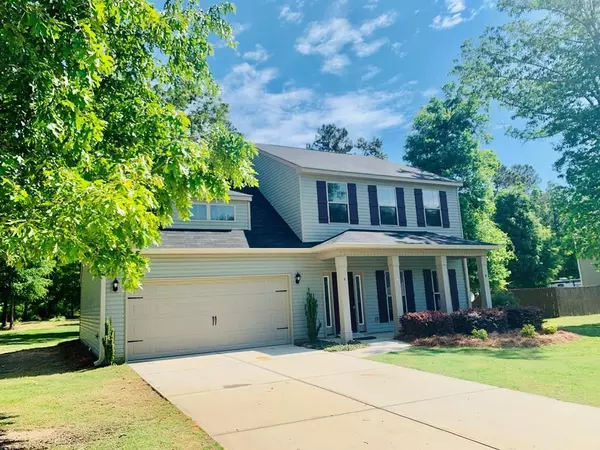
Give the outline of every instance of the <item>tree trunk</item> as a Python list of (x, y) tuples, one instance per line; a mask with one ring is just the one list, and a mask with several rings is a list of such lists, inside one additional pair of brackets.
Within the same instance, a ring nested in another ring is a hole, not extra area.
[(9, 329), (12, 330), (14, 326), (15, 310), (15, 299), (13, 298), (11, 298), (10, 303), (11, 301), (10, 314), (10, 322)]
[(8, 299), (6, 296), (3, 299), (2, 321), (2, 329), (5, 329), (7, 325), (8, 319), (8, 310), (9, 306)]
[(29, 310), (28, 312), (29, 302), (25, 300), (23, 314), (21, 320), (24, 321), (29, 321)]

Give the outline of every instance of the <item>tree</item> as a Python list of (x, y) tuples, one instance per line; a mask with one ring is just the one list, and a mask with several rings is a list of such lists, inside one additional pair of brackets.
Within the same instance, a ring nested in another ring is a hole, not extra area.
[(498, 7), (513, 19), (502, 26), (489, 27), (477, 43), (464, 43), (461, 60), (455, 69), (464, 87), (486, 98), (498, 100), (499, 104), (513, 111), (514, 117), (524, 123), (523, 127), (509, 130), (513, 135), (525, 139), (556, 137), (556, 148), (562, 155), (555, 165), (568, 184), (564, 196), (570, 217), (568, 223), (570, 231), (577, 239), (578, 250), (585, 256), (600, 260), (600, 184), (597, 177), (600, 172), (600, 90), (598, 82), (600, 71), (600, 0), (499, 0)]
[(351, 139), (348, 136), (348, 131), (343, 127), (339, 127), (334, 124), (323, 124), (317, 131), (314, 142), (311, 144), (307, 144), (307, 149), (329, 152), (346, 154), (352, 150), (354, 146)]
[[(507, 263), (513, 256), (509, 248), (510, 242), (506, 235), (495, 224), (492, 219), (495, 209), (493, 198), (494, 192), (492, 180), (500, 164), (494, 152), (479, 149), (480, 145), (488, 141), (490, 136), (484, 131), (488, 120), (483, 104), (477, 96), (467, 95), (457, 86), (451, 84), (444, 87), (445, 99), (433, 97), (425, 107), (420, 110), (414, 120), (412, 133), (407, 138), (404, 159), (411, 165), (420, 169), (455, 179), (463, 183), (459, 191), (462, 220), (465, 238), (500, 244), (502, 248), (490, 252), (488, 263), (490, 284), (493, 289), (505, 289), (509, 275)], [(472, 285), (478, 287), (478, 280), (472, 277)], [(476, 272), (472, 266), (471, 275)]]
[(228, 2), (201, 10), (197, 1), (169, 0), (160, 12), (145, 0), (133, 0), (128, 2), (64, 0), (49, 2), (20, 0), (0, 3), (0, 16), (4, 25), (0, 29), (0, 237), (1, 256), (12, 266), (24, 268), (27, 261), (54, 259), (60, 264), (82, 262), (97, 276), (122, 274), (125, 289), (135, 289), (148, 267), (141, 250), (160, 241), (160, 227), (171, 224), (174, 205), (187, 219), (192, 199), (227, 199), (228, 188), (256, 183), (251, 161), (257, 150), (223, 120), (205, 121), (198, 134), (192, 132), (185, 98), (218, 98), (218, 90), (206, 60), (214, 52), (209, 40), (211, 33), (233, 45), (230, 26), (222, 17), (235, 9)]
[(359, 138), (356, 144), (356, 148), (362, 151), (364, 156), (373, 156), (379, 159), (387, 159), (387, 155), (381, 149), (383, 142), (381, 139), (375, 137), (369, 142), (363, 138)]
[(541, 180), (534, 168), (528, 164), (516, 164), (509, 167), (502, 164), (494, 177), (494, 182), (496, 191), (500, 191), (502, 189), (513, 187), (518, 187), (530, 193), (540, 184)]
[(555, 278), (559, 270), (559, 259), (557, 250), (554, 246), (551, 229), (543, 225), (536, 213), (536, 209), (531, 196), (524, 191), (521, 186), (501, 190), (496, 199), (496, 209), (494, 220), (502, 230), (508, 235), (512, 242), (516, 258), (509, 262), (511, 287), (522, 288), (545, 287)]
[(363, 152), (363, 156), (373, 156), (379, 159), (387, 159), (387, 155), (381, 149), (383, 142), (380, 138), (374, 137), (370, 142), (361, 137), (357, 140), (356, 145), (352, 141), (346, 128), (338, 126), (334, 124), (327, 124), (319, 127), (313, 143), (305, 145), (307, 149), (346, 154), (356, 148)]

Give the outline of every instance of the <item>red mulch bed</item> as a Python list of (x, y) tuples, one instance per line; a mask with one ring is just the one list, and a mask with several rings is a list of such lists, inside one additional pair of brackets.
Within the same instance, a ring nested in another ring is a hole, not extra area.
[(487, 340), (483, 340), (467, 335), (457, 334), (441, 336), (434, 336), (426, 338), (418, 338), (413, 340), (409, 340), (411, 344), (415, 346), (434, 347), (491, 347), (495, 348), (518, 347), (537, 347), (554, 344), (567, 343), (579, 339), (579, 335), (567, 331), (559, 330), (557, 333), (549, 335), (538, 335), (533, 338), (522, 337), (519, 331), (515, 331), (501, 334), (492, 332)]

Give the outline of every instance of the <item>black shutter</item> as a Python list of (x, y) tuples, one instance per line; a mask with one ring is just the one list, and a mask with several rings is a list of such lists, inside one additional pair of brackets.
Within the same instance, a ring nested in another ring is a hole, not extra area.
[(407, 226), (406, 213), (404, 194), (404, 189), (397, 186), (396, 191), (397, 208), (398, 220), (398, 226)]
[(333, 295), (334, 302), (333, 303), (334, 308), (333, 308), (335, 328), (337, 333), (341, 332), (340, 331), (340, 322), (339, 299), (338, 294), (337, 273), (333, 271), (331, 279)]
[(417, 224), (420, 227), (426, 227), (425, 218), (425, 213), (423, 199), (423, 193), (422, 189), (414, 189), (415, 203), (416, 206)]
[(435, 302), (433, 289), (432, 282), (432, 271), (428, 269), (424, 269), (423, 271), (424, 283), (426, 299), (427, 310), (435, 310)]
[(449, 279), (450, 289), (452, 304), (453, 311), (457, 311), (460, 309), (459, 302), (459, 297), (457, 281), (457, 275), (455, 269), (448, 269), (448, 273)]
[(407, 310), (409, 310), (405, 312), (416, 312), (415, 295), (414, 290), (413, 277), (412, 270), (404, 270), (405, 291), (406, 298)]
[(442, 224), (444, 228), (450, 228), (449, 214), (448, 209), (447, 195), (445, 191), (439, 191), (440, 203), (442, 220)]
[(379, 210), (377, 194), (377, 187), (374, 185), (369, 185), (368, 188), (369, 205), (370, 213), (371, 225), (380, 225), (379, 216)]
[(384, 323), (389, 322), (386, 287), (385, 284), (385, 272), (380, 270), (376, 272), (376, 283), (378, 303), (379, 315), (379, 322)]
[(327, 186), (325, 181), (316, 181), (317, 191), (318, 213), (319, 219), (319, 223), (329, 223), (328, 213), (327, 190)]
[(356, 184), (352, 183), (348, 183), (347, 187), (348, 189), (349, 210), (350, 224), (359, 224), (358, 208), (357, 201), (357, 197)]

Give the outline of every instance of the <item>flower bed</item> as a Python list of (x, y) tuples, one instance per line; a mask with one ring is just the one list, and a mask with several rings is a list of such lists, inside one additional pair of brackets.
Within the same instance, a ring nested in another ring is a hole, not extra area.
[(417, 338), (411, 341), (411, 344), (415, 346), (432, 347), (492, 347), (496, 348), (515, 347), (538, 347), (546, 345), (571, 342), (580, 338), (580, 336), (570, 332), (559, 330), (557, 333), (548, 335), (538, 335), (532, 338), (521, 336), (520, 331), (513, 331), (505, 333), (490, 333), (487, 340), (483, 340), (473, 336), (463, 334), (439, 335), (421, 338)]

